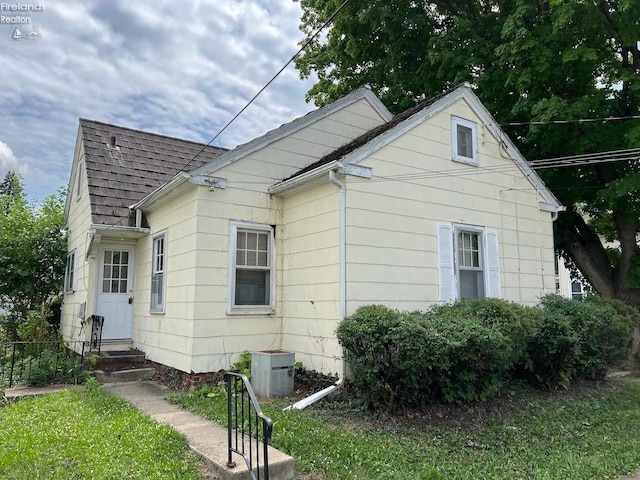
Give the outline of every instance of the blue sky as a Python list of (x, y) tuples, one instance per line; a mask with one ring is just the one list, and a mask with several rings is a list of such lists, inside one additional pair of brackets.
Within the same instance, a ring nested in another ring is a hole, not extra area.
[[(79, 118), (87, 118), (207, 143), (282, 66), (298, 49), (302, 34), (299, 30), (300, 6), (291, 0), (252, 1), (220, 0), (173, 2), (154, 0), (56, 0), (36, 2), (17, 1), (1, 2), (0, 21), (0, 177), (11, 169), (22, 175), (28, 195), (33, 199), (53, 193), (68, 182)], [(301, 81), (292, 64), (214, 144), (234, 147), (311, 110), (314, 106), (304, 102), (305, 92), (312, 86), (312, 80)], [(17, 27), (21, 35), (18, 39), (11, 37)], [(13, 8), (30, 8), (24, 12)]]

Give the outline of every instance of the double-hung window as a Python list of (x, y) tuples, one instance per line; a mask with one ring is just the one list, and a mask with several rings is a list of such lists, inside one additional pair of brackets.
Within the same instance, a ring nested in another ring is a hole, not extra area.
[(275, 297), (274, 236), (273, 228), (269, 225), (257, 224), (242, 222), (232, 222), (230, 226), (230, 236), (228, 314), (273, 314)]
[(438, 229), (438, 266), (440, 301), (444, 303), (464, 298), (495, 297), (499, 298), (501, 294), (500, 279), (498, 235), (496, 231), (488, 230), (480, 226), (453, 224), (439, 224)]
[(75, 290), (76, 280), (76, 262), (77, 264), (76, 253), (77, 252), (75, 249), (68, 253), (65, 273), (64, 292), (72, 292)]
[(477, 129), (476, 123), (468, 120), (453, 116), (451, 124), (452, 136), (452, 157), (456, 161), (478, 165), (478, 152)]
[(165, 302), (165, 287), (166, 257), (166, 231), (153, 236), (152, 259), (151, 284), (151, 295), (150, 308), (151, 312), (160, 313), (164, 312)]
[(484, 283), (483, 240), (481, 232), (475, 231), (456, 230), (457, 269), (458, 279), (459, 298), (477, 298), (484, 297)]

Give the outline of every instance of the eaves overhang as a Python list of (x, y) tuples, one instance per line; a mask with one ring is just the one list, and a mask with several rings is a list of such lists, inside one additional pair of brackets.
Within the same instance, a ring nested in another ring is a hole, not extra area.
[(371, 178), (371, 168), (358, 165), (346, 164), (341, 161), (333, 161), (320, 166), (315, 169), (305, 173), (288, 179), (271, 186), (268, 190), (270, 194), (284, 196), (291, 195), (320, 184), (330, 183), (329, 176), (330, 171), (345, 175), (349, 175), (367, 179)]

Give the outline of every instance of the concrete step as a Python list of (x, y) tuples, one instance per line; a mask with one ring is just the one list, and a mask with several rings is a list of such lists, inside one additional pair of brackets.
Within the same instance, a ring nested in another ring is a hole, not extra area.
[(156, 373), (154, 368), (132, 368), (134, 369), (129, 369), (113, 371), (94, 370), (95, 377), (101, 384), (110, 383), (133, 382), (143, 380), (147, 380), (153, 377)]
[(134, 364), (139, 363), (141, 364), (145, 362), (145, 354), (137, 350), (126, 350), (122, 351), (111, 351), (101, 352), (96, 362), (96, 368), (104, 367), (108, 369), (107, 365), (122, 364)]

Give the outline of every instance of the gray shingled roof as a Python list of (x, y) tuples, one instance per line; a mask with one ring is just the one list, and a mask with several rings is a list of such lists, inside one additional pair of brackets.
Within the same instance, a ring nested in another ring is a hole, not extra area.
[(428, 107), (455, 90), (454, 87), (434, 97), (404, 111), (396, 115), (389, 121), (366, 132), (352, 141), (334, 150), (315, 162), (301, 169), (291, 176), (282, 180), (283, 182), (313, 170), (319, 167), (340, 159), (346, 155), (368, 143), (387, 131)]
[[(80, 126), (84, 147), (84, 161), (89, 190), (93, 224), (133, 226), (133, 218), (128, 208), (171, 179), (182, 170), (189, 172), (215, 159), (228, 150), (198, 143), (85, 119), (80, 119)], [(115, 137), (115, 148), (111, 146), (112, 137)], [(194, 158), (204, 146), (204, 151)]]

